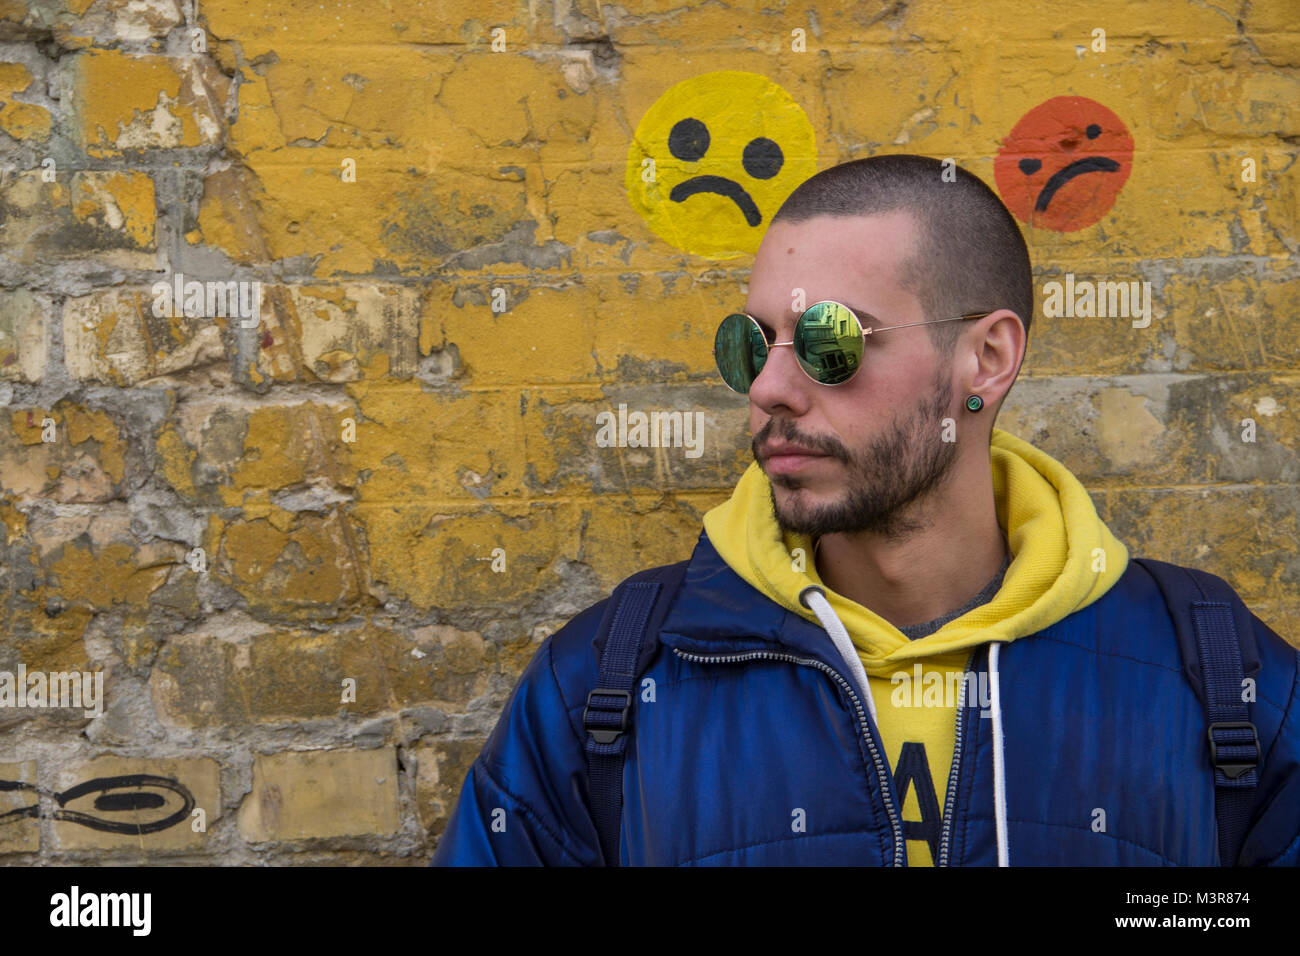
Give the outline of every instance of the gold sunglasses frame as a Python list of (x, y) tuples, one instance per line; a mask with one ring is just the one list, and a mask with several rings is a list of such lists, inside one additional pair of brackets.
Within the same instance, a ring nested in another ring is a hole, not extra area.
[[(994, 310), (962, 314), (955, 317), (889, 326), (865, 326), (855, 310), (843, 303), (836, 300), (820, 300), (811, 305), (800, 314), (795, 323), (795, 329), (807, 313), (819, 305), (827, 304), (841, 307), (851, 315), (858, 326), (863, 338), (876, 332), (953, 321), (980, 319), (992, 314)], [(783, 346), (794, 347), (794, 341), (767, 343), (767, 337), (757, 319), (745, 312), (731, 313), (721, 321), (724, 322), (733, 315), (744, 315), (759, 331), (768, 350)], [(837, 387), (846, 384), (854, 378), (862, 368), (861, 364), (842, 382), (828, 383), (818, 381), (803, 365), (796, 356), (798, 366), (808, 378), (815, 383), (827, 387)], [(748, 390), (742, 392), (730, 385), (722, 374), (724, 384), (731, 390), (740, 394), (748, 394)], [(716, 333), (714, 354), (715, 362), (721, 376), (721, 365), (717, 360)]]

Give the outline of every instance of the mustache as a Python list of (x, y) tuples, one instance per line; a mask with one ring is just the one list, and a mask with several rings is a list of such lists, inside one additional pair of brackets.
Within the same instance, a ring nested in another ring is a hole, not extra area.
[(759, 449), (775, 438), (779, 438), (790, 443), (799, 445), (841, 461), (848, 461), (847, 451), (838, 441), (804, 435), (795, 430), (793, 423), (785, 420), (770, 419), (755, 435), (751, 443), (751, 452), (755, 460), (759, 460)]

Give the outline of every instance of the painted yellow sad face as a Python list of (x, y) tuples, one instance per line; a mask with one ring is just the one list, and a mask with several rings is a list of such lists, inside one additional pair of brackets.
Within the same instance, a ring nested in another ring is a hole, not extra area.
[(755, 253), (772, 215), (798, 185), (817, 172), (815, 134), (807, 115), (783, 88), (762, 75), (739, 71), (720, 71), (700, 75), (675, 84), (650, 107), (639, 123), (627, 157), (626, 186), (631, 203), (652, 230), (673, 247), (708, 258), (727, 259)]

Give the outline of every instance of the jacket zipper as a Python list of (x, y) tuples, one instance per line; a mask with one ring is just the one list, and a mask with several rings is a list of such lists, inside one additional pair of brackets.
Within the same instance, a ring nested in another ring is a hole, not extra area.
[(957, 703), (957, 714), (953, 756), (945, 799), (939, 858), (936, 862), (936, 866), (947, 866), (952, 825), (955, 814), (955, 800), (959, 767), (962, 749), (966, 709), (965, 702), (966, 681), (964, 676), (970, 673), (971, 665), (976, 652), (972, 651), (967, 660)]
[(889, 772), (882, 760), (871, 732), (870, 725), (860, 699), (851, 684), (838, 672), (818, 659), (763, 651), (754, 651), (728, 655), (700, 655), (673, 648), (675, 654), (682, 659), (699, 663), (736, 663), (759, 659), (779, 660), (817, 668), (835, 679), (851, 698), (876, 771), (894, 840), (895, 856), (894, 867), (906, 866), (906, 854), (899, 817), (894, 810)]

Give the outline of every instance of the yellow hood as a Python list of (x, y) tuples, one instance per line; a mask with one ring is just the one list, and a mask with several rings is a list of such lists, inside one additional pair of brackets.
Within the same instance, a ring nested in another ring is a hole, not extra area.
[[(811, 537), (786, 534), (779, 528), (772, 507), (769, 480), (755, 461), (743, 475), (729, 500), (705, 513), (704, 528), (713, 546), (732, 569), (771, 600), (817, 624), (817, 616), (798, 602), (798, 595), (808, 584), (819, 584), (850, 636), (869, 675), (884, 676), (895, 670), (899, 662), (945, 653), (995, 640), (1008, 641), (1040, 631), (1100, 598), (1124, 574), (1129, 552), (1099, 518), (1087, 491), (1065, 466), (1032, 445), (996, 427), (992, 431), (990, 454), (997, 521), (1006, 534), (1013, 558), (1000, 589), (992, 601), (967, 612), (929, 636), (913, 641), (873, 611), (831, 590), (820, 580), (815, 564)], [(806, 571), (793, 571), (791, 555), (796, 548), (804, 548)]]

